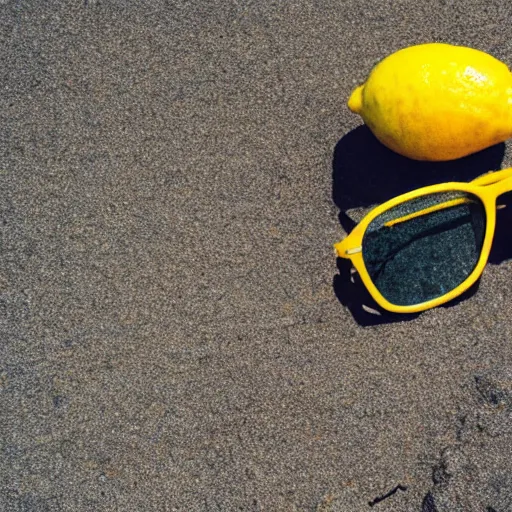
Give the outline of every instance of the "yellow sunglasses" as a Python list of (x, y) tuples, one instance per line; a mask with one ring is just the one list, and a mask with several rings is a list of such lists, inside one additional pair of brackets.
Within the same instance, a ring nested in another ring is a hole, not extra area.
[(488, 260), (494, 234), (496, 220), (497, 198), (504, 193), (512, 191), (512, 167), (500, 171), (487, 173), (468, 183), (445, 183), (421, 188), (399, 196), (386, 202), (369, 212), (347, 237), (334, 246), (337, 255), (342, 258), (350, 259), (369, 292), (378, 305), (389, 311), (399, 313), (415, 313), (432, 308), (456, 298), (473, 285), (481, 275)]

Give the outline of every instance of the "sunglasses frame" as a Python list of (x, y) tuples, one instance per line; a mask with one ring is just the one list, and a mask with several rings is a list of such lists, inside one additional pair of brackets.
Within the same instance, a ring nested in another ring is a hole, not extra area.
[[(363, 283), (376, 303), (384, 309), (396, 313), (416, 313), (430, 309), (450, 301), (459, 296), (467, 290), (480, 278), (487, 263), (491, 249), (495, 230), (497, 198), (501, 195), (512, 190), (512, 167), (502, 170), (485, 174), (468, 183), (460, 182), (451, 182), (423, 187), (396, 197), (376, 207), (368, 213), (346, 238), (334, 245), (337, 256), (350, 260), (360, 276)], [(369, 224), (378, 216), (386, 211), (403, 203), (426, 195), (452, 191), (459, 191), (472, 194), (480, 199), (484, 207), (486, 216), (486, 225), (484, 239), (479, 259), (473, 271), (461, 284), (446, 294), (422, 303), (404, 306), (394, 304), (388, 301), (379, 291), (370, 277), (365, 265), (362, 248), (364, 235)]]

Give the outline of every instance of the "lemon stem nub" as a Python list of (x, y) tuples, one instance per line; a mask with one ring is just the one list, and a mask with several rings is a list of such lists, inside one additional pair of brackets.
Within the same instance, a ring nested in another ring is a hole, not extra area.
[(348, 106), (351, 111), (358, 114), (361, 112), (362, 106), (362, 95), (364, 84), (357, 87), (352, 93), (348, 101)]

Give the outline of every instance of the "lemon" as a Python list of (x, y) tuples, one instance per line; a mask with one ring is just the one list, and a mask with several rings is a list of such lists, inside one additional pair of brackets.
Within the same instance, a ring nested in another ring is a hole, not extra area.
[(487, 53), (471, 48), (438, 43), (429, 43), (406, 48), (389, 55), (374, 67), (365, 83), (353, 91), (348, 102), (349, 109), (360, 115), (373, 133), (383, 144), (400, 154), (416, 160), (444, 161), (462, 157), (504, 141), (512, 136), (512, 74), (506, 65)]

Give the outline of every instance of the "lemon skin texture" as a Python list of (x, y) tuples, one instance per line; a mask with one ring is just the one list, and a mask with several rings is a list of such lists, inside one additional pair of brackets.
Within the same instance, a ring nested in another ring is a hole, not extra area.
[(506, 140), (512, 136), (512, 74), (506, 65), (490, 55), (476, 49), (439, 43), (429, 43), (399, 50), (384, 59), (374, 67), (365, 83), (354, 90), (348, 102), (349, 109), (360, 115), (373, 133), (382, 143), (399, 154), (417, 160), (444, 161), (460, 158)]

